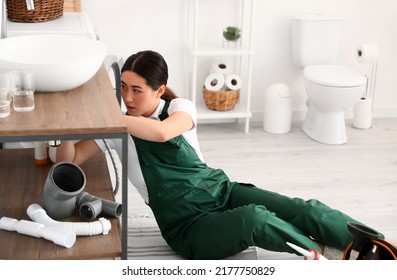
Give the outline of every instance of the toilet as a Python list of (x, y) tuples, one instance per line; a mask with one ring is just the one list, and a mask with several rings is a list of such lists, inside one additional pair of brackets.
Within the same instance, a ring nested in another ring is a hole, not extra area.
[(293, 59), (295, 64), (303, 69), (303, 76), (305, 87), (308, 97), (307, 105), (308, 109), (302, 127), (303, 132), (315, 141), (326, 144), (343, 144), (347, 142), (345, 119), (345, 111), (355, 105), (364, 95), (366, 88), (366, 80), (365, 76), (348, 69), (344, 66), (336, 64), (338, 59), (341, 33), (344, 18), (326, 16), (321, 14), (311, 14), (309, 15), (299, 15), (294, 17), (292, 21), (291, 39)]

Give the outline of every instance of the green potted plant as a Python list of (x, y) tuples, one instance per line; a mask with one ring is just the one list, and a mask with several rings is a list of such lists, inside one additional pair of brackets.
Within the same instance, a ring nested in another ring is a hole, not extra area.
[(239, 40), (241, 36), (241, 32), (240, 28), (239, 28), (235, 26), (228, 26), (223, 32), (223, 36), (227, 41), (231, 41), (235, 42)]

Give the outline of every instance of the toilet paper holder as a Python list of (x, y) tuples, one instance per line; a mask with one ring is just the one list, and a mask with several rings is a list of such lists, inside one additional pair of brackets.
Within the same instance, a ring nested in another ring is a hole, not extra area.
[(357, 50), (357, 59), (359, 63), (371, 63), (371, 70), (368, 78), (366, 74), (367, 82), (367, 86), (364, 95), (354, 107), (354, 112), (353, 127), (361, 129), (366, 129), (372, 127), (372, 121), (373, 107), (375, 91), (377, 74), (378, 62), (379, 50), (377, 44), (373, 43), (366, 44), (362, 44), (358, 45)]

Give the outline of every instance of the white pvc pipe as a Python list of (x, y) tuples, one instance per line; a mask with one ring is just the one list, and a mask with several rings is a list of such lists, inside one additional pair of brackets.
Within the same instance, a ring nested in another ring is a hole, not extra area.
[(46, 227), (42, 224), (30, 221), (24, 220), (19, 221), (15, 219), (7, 217), (2, 217), (0, 220), (0, 229), (11, 231), (15, 231), (21, 234), (32, 236), (38, 238), (43, 238), (52, 241), (56, 244), (67, 248), (71, 248), (74, 244), (76, 240), (76, 234), (72, 231), (68, 231), (55, 228)]
[(110, 221), (104, 218), (100, 218), (98, 221), (92, 222), (64, 222), (56, 221), (49, 217), (44, 209), (38, 204), (35, 203), (30, 205), (27, 209), (27, 215), (35, 222), (40, 223), (48, 227), (72, 231), (78, 236), (89, 236), (101, 234), (106, 235), (111, 230), (111, 225)]

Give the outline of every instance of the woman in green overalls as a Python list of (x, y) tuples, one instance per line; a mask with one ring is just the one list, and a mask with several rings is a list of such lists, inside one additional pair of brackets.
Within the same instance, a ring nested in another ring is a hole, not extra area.
[[(143, 51), (133, 55), (127, 59), (122, 69), (122, 97), (127, 110), (125, 120), (131, 137), (128, 146), (128, 177), (153, 211), (163, 237), (172, 248), (183, 257), (189, 259), (221, 259), (238, 253), (253, 245), (273, 251), (297, 253), (286, 244), (286, 241), (307, 249), (313, 248), (323, 253), (323, 244), (343, 251), (352, 240), (346, 222), (355, 220), (339, 211), (332, 209), (315, 199), (305, 201), (299, 198), (292, 198), (248, 184), (230, 181), (227, 175), (221, 170), (207, 166), (200, 151), (196, 133), (196, 110), (192, 102), (183, 98), (177, 98), (167, 86), (168, 74), (167, 64), (161, 55), (152, 51)], [(57, 161), (71, 161), (79, 165), (105, 148), (100, 140), (83, 140), (75, 144), (70, 141), (63, 141), (61, 146), (57, 148)], [(111, 145), (119, 154), (121, 150), (120, 141), (108, 139)]]

